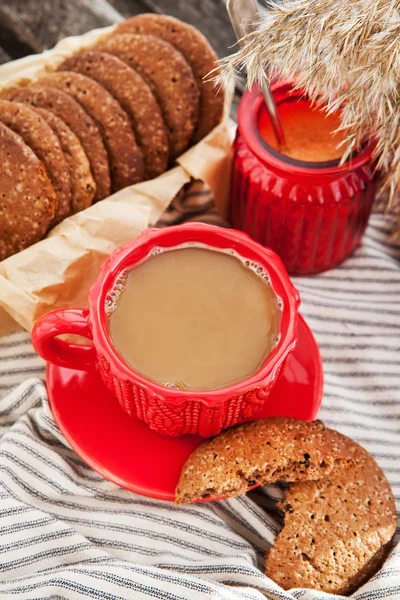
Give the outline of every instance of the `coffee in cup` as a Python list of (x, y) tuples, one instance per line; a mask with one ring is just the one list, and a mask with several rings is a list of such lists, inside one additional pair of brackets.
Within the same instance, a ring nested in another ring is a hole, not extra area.
[(276, 296), (265, 270), (261, 265), (242, 258), (232, 250), (220, 251), (192, 245), (176, 249), (154, 249), (149, 257), (121, 275), (106, 301), (109, 335), (116, 351), (131, 368), (145, 377), (165, 386), (185, 390), (215, 390), (240, 382), (256, 373), (279, 341), (279, 330), (282, 300)]

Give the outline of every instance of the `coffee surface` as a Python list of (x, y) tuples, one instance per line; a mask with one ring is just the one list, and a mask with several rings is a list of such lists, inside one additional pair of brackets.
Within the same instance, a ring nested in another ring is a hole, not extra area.
[(162, 252), (149, 258), (128, 272), (124, 290), (109, 317), (109, 333), (115, 349), (134, 370), (161, 384), (191, 390), (211, 390), (234, 384), (254, 374), (275, 346), (279, 331), (280, 315), (276, 296), (269, 284), (234, 256), (217, 251), (194, 247)]
[(259, 125), (260, 134), (267, 144), (284, 155), (297, 160), (311, 162), (325, 162), (341, 158), (347, 145), (338, 146), (346, 137), (345, 131), (335, 132), (339, 127), (341, 123), (339, 112), (328, 114), (319, 107), (311, 105), (310, 100), (302, 99), (297, 101), (283, 102), (277, 106), (285, 136), (286, 145), (285, 149), (279, 149), (269, 118), (265, 112), (261, 114)]

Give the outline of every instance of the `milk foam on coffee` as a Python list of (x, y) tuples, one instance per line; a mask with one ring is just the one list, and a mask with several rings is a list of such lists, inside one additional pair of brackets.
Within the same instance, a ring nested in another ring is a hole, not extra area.
[(219, 251), (194, 246), (168, 250), (155, 250), (151, 256), (127, 272), (119, 281), (116, 292), (109, 295), (106, 306), (110, 338), (117, 352), (135, 371), (162, 385), (188, 390), (211, 390), (229, 386), (253, 375), (260, 367), (279, 341), (279, 327), (282, 302), (275, 294), (268, 280), (268, 275), (261, 266), (242, 259), (231, 250)]

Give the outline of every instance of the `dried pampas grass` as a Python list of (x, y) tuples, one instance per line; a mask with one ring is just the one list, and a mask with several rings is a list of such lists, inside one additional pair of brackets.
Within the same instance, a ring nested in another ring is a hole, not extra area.
[(222, 79), (231, 79), (235, 70), (244, 68), (247, 72), (249, 86), (262, 78), (264, 72), (278, 72), (282, 78), (295, 78), (296, 86), (306, 90), (311, 99), (325, 101), (328, 111), (334, 111), (342, 107), (342, 128), (349, 132), (343, 160), (358, 146), (365, 135), (374, 132), (377, 138), (378, 167), (383, 171), (382, 188), (391, 201), (400, 180), (400, 0), (289, 0), (278, 2), (267, 0), (269, 8), (254, 32), (244, 38), (244, 46), (236, 53), (222, 61)]

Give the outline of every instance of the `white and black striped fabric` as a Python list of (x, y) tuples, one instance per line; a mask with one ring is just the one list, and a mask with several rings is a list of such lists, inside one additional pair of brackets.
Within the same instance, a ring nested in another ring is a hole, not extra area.
[[(263, 574), (263, 555), (276, 536), (278, 525), (267, 511), (276, 492), (274, 488), (236, 499), (201, 505), (179, 506), (143, 497), (118, 488), (87, 467), (68, 446), (52, 418), (43, 381), (44, 365), (34, 353), (26, 333), (15, 333), (0, 341), (0, 426), (0, 598), (38, 599), (152, 599), (172, 600), (229, 599), (313, 600), (338, 597), (299, 588), (286, 593)], [(318, 276), (296, 280), (302, 299), (302, 310), (319, 343), (325, 367), (325, 395), (320, 417), (329, 425), (352, 437), (373, 453), (389, 479), (400, 508), (400, 248), (387, 244), (390, 222), (375, 214), (363, 244), (342, 267)], [(381, 572), (351, 596), (359, 600), (400, 599), (400, 545), (396, 545)]]

